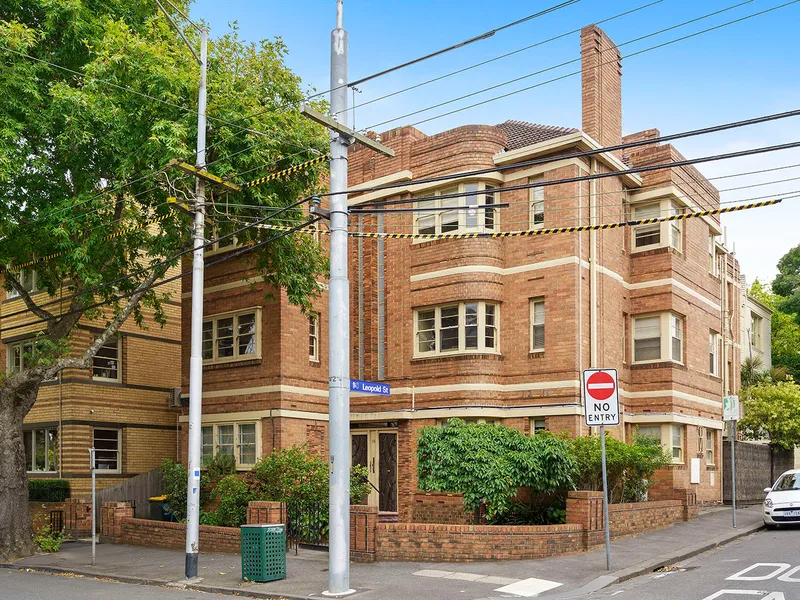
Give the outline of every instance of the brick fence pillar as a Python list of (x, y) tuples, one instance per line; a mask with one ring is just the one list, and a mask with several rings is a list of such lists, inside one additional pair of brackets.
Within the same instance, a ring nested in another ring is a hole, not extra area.
[(374, 562), (376, 558), (376, 541), (378, 518), (378, 507), (363, 505), (350, 505), (350, 552), (351, 560), (358, 562)]
[(687, 522), (696, 520), (698, 515), (699, 507), (697, 503), (697, 495), (695, 491), (691, 489), (676, 489), (674, 492), (674, 498), (680, 500), (683, 505), (683, 520)]
[(582, 526), (584, 531), (584, 547), (588, 549), (601, 544), (604, 538), (603, 515), (603, 493), (599, 491), (568, 491), (566, 514), (566, 524), (577, 524)]
[(133, 509), (130, 502), (104, 502), (101, 507), (100, 522), (100, 539), (105, 542), (118, 543), (121, 536), (121, 520), (133, 518)]
[(251, 501), (248, 505), (246, 520), (247, 524), (287, 524), (287, 513), (285, 504), (277, 501)]
[(91, 535), (92, 515), (92, 509), (91, 498), (68, 498), (65, 503), (65, 530), (72, 535), (78, 537), (80, 536)]

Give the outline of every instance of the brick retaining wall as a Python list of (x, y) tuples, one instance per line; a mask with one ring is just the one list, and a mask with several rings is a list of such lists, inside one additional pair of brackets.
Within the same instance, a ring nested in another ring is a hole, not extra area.
[(377, 531), (377, 560), (435, 561), (451, 561), (462, 562), (482, 560), (513, 560), (542, 558), (579, 552), (583, 550), (583, 530), (580, 525), (574, 524), (544, 526), (504, 526), (403, 523), (379, 523)]
[[(186, 525), (182, 523), (155, 521), (141, 519), (125, 518), (120, 521), (120, 531), (119, 542), (123, 544), (169, 549), (184, 550), (185, 546)], [(240, 550), (240, 530), (235, 528), (210, 526), (200, 525), (199, 543), (201, 552), (238, 554)]]
[(435, 492), (420, 492), (413, 495), (412, 512), (412, 522), (417, 523), (448, 524), (459, 524), (466, 525), (475, 523), (474, 515), (465, 508), (462, 494)]

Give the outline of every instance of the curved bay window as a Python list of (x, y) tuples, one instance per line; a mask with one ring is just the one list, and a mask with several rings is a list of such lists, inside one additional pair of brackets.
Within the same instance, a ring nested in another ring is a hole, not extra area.
[(454, 353), (499, 353), (499, 306), (494, 303), (473, 301), (449, 304), (415, 310), (415, 339), (414, 356), (423, 357)]

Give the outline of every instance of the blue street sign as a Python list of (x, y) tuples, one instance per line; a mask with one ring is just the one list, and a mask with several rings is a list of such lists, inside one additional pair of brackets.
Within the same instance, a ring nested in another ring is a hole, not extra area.
[(350, 382), (350, 390), (354, 392), (360, 392), (369, 394), (373, 394), (389, 396), (390, 394), (390, 386), (389, 384), (351, 379)]

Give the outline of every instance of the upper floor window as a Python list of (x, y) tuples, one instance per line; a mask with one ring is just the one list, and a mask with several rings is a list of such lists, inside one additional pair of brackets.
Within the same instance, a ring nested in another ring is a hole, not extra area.
[[(648, 250), (660, 247), (671, 247), (682, 252), (682, 220), (675, 220), (636, 225), (632, 227), (632, 242), (633, 252)], [(632, 211), (632, 219), (636, 221), (654, 219), (683, 213), (683, 207), (669, 200), (662, 200), (644, 204), (634, 204)]]
[(531, 324), (530, 339), (530, 352), (543, 352), (545, 348), (545, 304), (543, 298), (536, 298), (531, 300), (530, 305), (530, 320)]
[(201, 466), (209, 463), (215, 455), (220, 454), (234, 456), (237, 468), (249, 467), (255, 464), (257, 456), (257, 428), (256, 423), (222, 423), (204, 426), (201, 430)]
[[(544, 187), (531, 187), (529, 199), (530, 204), (529, 208), (530, 228), (534, 229), (543, 227), (545, 216), (545, 191)], [(532, 184), (543, 181), (545, 177), (539, 176), (529, 178), (529, 183)]]
[(755, 313), (751, 313), (751, 344), (755, 349), (762, 350), (762, 338), (763, 318)]
[(319, 315), (315, 313), (308, 316), (309, 336), (309, 359), (315, 362), (319, 362)]
[(35, 344), (34, 340), (27, 340), (14, 343), (7, 344), (7, 368), (10, 373), (18, 373), (26, 369), (30, 366), (35, 350)]
[(92, 364), (92, 372), (93, 378), (97, 380), (120, 381), (121, 377), (121, 371), (120, 367), (121, 359), (121, 339), (113, 336), (102, 345), (93, 359)]
[(710, 465), (715, 464), (714, 456), (715, 452), (715, 448), (714, 431), (709, 428), (705, 428), (705, 447), (706, 463)]
[[(436, 234), (478, 231), (495, 231), (498, 226), (497, 211), (493, 208), (476, 208), (480, 205), (492, 205), (496, 204), (493, 186), (481, 182), (460, 184), (452, 187), (442, 189), (427, 195), (444, 196), (469, 192), (483, 191), (485, 193), (445, 198), (439, 198), (417, 202), (414, 223), (414, 232), (418, 234)], [(458, 207), (467, 207), (466, 210)]]
[(719, 376), (720, 374), (719, 358), (720, 354), (720, 335), (715, 332), (711, 331), (709, 335), (709, 373), (713, 376)]
[(652, 315), (635, 317), (633, 324), (633, 363), (655, 362), (665, 360), (683, 363), (683, 317), (668, 312)]
[[(239, 241), (236, 236), (229, 235), (215, 227), (216, 228), (211, 229), (211, 237), (209, 240), (209, 245), (206, 249), (206, 254), (211, 254), (231, 250), (240, 246)], [(221, 236), (227, 236), (221, 238)]]
[(709, 272), (716, 277), (720, 276), (719, 275), (719, 263), (717, 258), (716, 247), (716, 236), (712, 234), (709, 234), (708, 254), (709, 266)]
[(26, 470), (29, 472), (54, 472), (57, 470), (58, 458), (58, 433), (55, 427), (49, 428), (40, 428), (23, 431), (26, 463)]
[(220, 315), (204, 320), (202, 334), (202, 354), (204, 362), (209, 363), (251, 359), (260, 357), (259, 315), (260, 309), (247, 309), (249, 310)]
[[(17, 278), (23, 289), (30, 293), (38, 291), (38, 283), (37, 279), (38, 277), (36, 271), (32, 269), (20, 269), (16, 274)], [(7, 294), (7, 298), (12, 298), (19, 297), (19, 293), (14, 289), (10, 289)]]
[(495, 353), (499, 352), (499, 339), (498, 334), (499, 322), (498, 305), (485, 302), (464, 302), (460, 303), (415, 310), (415, 356), (425, 356), (449, 353), (466, 352), (478, 352)]

